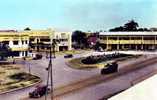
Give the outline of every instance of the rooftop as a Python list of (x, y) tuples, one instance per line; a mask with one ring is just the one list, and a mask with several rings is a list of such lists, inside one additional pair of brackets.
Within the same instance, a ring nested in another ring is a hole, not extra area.
[(108, 36), (109, 35), (113, 35), (117, 36), (122, 35), (126, 36), (127, 35), (138, 35), (136, 36), (141, 35), (157, 35), (157, 32), (100, 32), (99, 35), (104, 35)]

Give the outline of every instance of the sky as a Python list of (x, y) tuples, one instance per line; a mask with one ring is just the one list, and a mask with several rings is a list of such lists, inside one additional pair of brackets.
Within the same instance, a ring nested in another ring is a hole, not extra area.
[(14, 29), (21, 30), (27, 27), (29, 27), (32, 29), (42, 29), (53, 28), (67, 30), (73, 30), (92, 31), (107, 30), (125, 24), (129, 20), (133, 19), (137, 22), (138, 22), (140, 27), (157, 27), (157, 0), (0, 0), (0, 29)]

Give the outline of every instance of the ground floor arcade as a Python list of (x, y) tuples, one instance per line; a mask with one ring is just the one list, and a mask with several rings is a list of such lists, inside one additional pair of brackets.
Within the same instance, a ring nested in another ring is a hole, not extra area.
[(157, 49), (157, 45), (153, 44), (103, 44), (101, 45), (104, 50), (153, 50)]

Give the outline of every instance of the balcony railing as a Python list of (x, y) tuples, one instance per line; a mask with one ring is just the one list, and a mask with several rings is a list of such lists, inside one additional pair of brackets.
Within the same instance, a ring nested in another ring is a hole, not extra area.
[(155, 43), (155, 40), (107, 40), (109, 41), (105, 40), (100, 40), (100, 43), (109, 44), (157, 44), (157, 40)]

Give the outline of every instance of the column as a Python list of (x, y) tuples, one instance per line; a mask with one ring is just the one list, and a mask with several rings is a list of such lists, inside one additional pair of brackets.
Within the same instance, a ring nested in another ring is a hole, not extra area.
[(131, 51), (131, 47), (132, 41), (131, 43), (132, 40), (130, 35), (129, 37), (130, 43), (129, 44), (129, 48)]
[(119, 36), (117, 36), (117, 42), (118, 40), (117, 46), (117, 50), (119, 50), (119, 43), (120, 45), (119, 40)]
[(23, 57), (22, 53), (23, 55), (23, 51), (19, 51), (19, 57), (22, 58)]
[(141, 49), (143, 50), (144, 49), (143, 46), (144, 42), (143, 39), (143, 35), (142, 38), (142, 44)]
[(21, 49), (22, 46), (22, 41), (21, 40), (17, 41), (20, 42), (18, 44)]
[(108, 35), (107, 37), (106, 48), (107, 51), (109, 47), (108, 46)]
[(11, 39), (9, 42), (9, 47), (12, 48), (13, 46), (13, 41)]
[(155, 50), (156, 48), (156, 41), (157, 43), (156, 39), (156, 35), (155, 38)]
[(138, 47), (137, 44), (135, 46), (137, 52)]
[[(69, 33), (68, 36), (68, 50), (71, 50), (72, 48), (72, 43), (71, 40), (72, 42), (71, 36), (72, 38), (72, 33)], [(59, 52), (59, 48), (58, 46), (58, 50)]]

